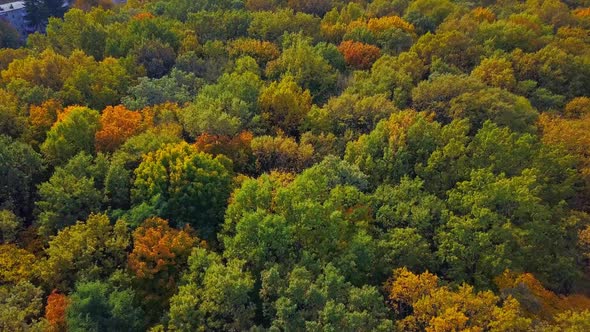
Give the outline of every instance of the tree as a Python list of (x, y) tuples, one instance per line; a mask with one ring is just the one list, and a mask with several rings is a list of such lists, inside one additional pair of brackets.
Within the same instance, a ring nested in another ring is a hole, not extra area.
[(219, 256), (202, 248), (194, 248), (189, 259), (189, 268), (183, 279), (186, 283), (179, 287), (178, 293), (172, 297), (171, 301), (169, 326), (173, 329), (181, 331), (222, 330), (244, 330), (253, 326), (254, 313), (255, 306), (251, 298), (254, 291), (254, 280), (250, 274), (243, 269), (243, 262), (238, 260), (232, 260), (224, 264)]
[(100, 130), (97, 131), (95, 135), (95, 143), (97, 151), (108, 152), (114, 152), (127, 139), (136, 134), (141, 130), (142, 120), (142, 114), (128, 110), (123, 105), (119, 105), (114, 107), (110, 106), (103, 110), (100, 119)]
[(370, 73), (355, 73), (355, 79), (347, 90), (352, 93), (357, 93), (363, 96), (383, 95), (394, 102), (396, 106), (401, 108), (409, 106), (410, 99), (412, 96), (412, 90), (416, 84), (422, 80), (427, 71), (424, 61), (415, 52), (404, 52), (395, 57), (387, 55), (382, 56), (374, 63)]
[(304, 128), (310, 129), (314, 132), (327, 132), (332, 133), (342, 140), (342, 148), (344, 148), (345, 143), (356, 138), (362, 134), (366, 134), (373, 130), (379, 121), (387, 118), (393, 113), (398, 111), (393, 102), (388, 99), (384, 94), (380, 94), (369, 96), (364, 96), (355, 93), (345, 92), (339, 96), (331, 98), (321, 108), (317, 107), (313, 107), (307, 115), (307, 118), (304, 124)]
[(47, 303), (45, 309), (45, 318), (49, 326), (49, 332), (56, 332), (64, 330), (66, 327), (66, 311), (69, 304), (69, 298), (65, 295), (58, 292), (54, 289), (47, 299)]
[(193, 73), (189, 73), (173, 68), (169, 74), (157, 79), (151, 79), (147, 77), (140, 77), (137, 85), (130, 87), (128, 94), (122, 100), (123, 104), (131, 110), (140, 110), (144, 108), (170, 102), (182, 105), (191, 101), (203, 83), (200, 78), (197, 78)]
[(203, 11), (190, 14), (187, 23), (195, 32), (199, 37), (199, 41), (220, 40), (224, 41), (236, 39), (247, 35), (247, 30), (251, 20), (251, 13), (241, 10), (233, 10), (227, 11), (219, 10), (217, 11)]
[(176, 56), (174, 49), (172, 47), (157, 40), (148, 40), (139, 46), (134, 50), (134, 54), (137, 64), (144, 67), (149, 78), (160, 78), (168, 73), (174, 65)]
[[(578, 204), (582, 206), (586, 206), (586, 197), (588, 197), (590, 188), (590, 159), (587, 158), (586, 148), (590, 143), (590, 137), (587, 129), (590, 124), (590, 114), (583, 115), (579, 118), (563, 118), (542, 114), (539, 119), (539, 126), (542, 132), (542, 138), (543, 142), (549, 145), (555, 146), (559, 145), (565, 148), (570, 153), (578, 157), (578, 164), (577, 169), (584, 181), (584, 186), (581, 191)], [(568, 115), (574, 113), (569, 109)]]
[(327, 11), (331, 9), (332, 5), (332, 0), (288, 0), (287, 4), (291, 8), (296, 11), (304, 12), (310, 14), (314, 14), (320, 17), (322, 17)]
[(285, 132), (289, 135), (296, 136), (298, 129), (304, 118), (311, 108), (311, 96), (310, 92), (299, 87), (292, 76), (284, 76), (280, 82), (274, 82), (260, 92), (259, 103), (262, 111), (261, 115), (264, 121), (268, 123), (268, 127)]
[(319, 275), (301, 266), (294, 267), (287, 275), (281, 275), (277, 265), (263, 272), (262, 281), (261, 297), (266, 308), (265, 313), (274, 329), (295, 330), (307, 329), (314, 330), (345, 330), (368, 331), (388, 331), (393, 329), (393, 322), (387, 318), (388, 313), (385, 307), (381, 296), (376, 288), (371, 286), (355, 287), (348, 282), (333, 265), (328, 264), (320, 270)]
[(251, 143), (252, 151), (256, 159), (256, 169), (261, 173), (273, 170), (286, 171), (300, 171), (312, 164), (313, 148), (310, 144), (298, 144), (293, 138), (282, 136), (275, 137), (269, 136), (260, 136), (253, 139)]
[[(521, 303), (521, 307), (524, 313), (535, 317), (544, 322), (549, 331), (552, 331), (560, 325), (567, 326), (567, 319), (563, 320), (562, 319), (569, 316), (574, 312), (578, 312), (583, 315), (583, 311), (590, 307), (590, 298), (581, 294), (571, 294), (569, 295), (557, 294), (546, 288), (532, 273), (517, 273), (510, 270), (506, 270), (494, 280), (497, 286), (501, 295), (507, 297), (513, 297)], [(575, 319), (569, 323), (575, 323)]]
[[(557, 289), (567, 290), (580, 273), (572, 257), (576, 256), (576, 247), (570, 245), (569, 239), (577, 237), (577, 230), (565, 224), (575, 222), (568, 216), (564, 216), (559, 207), (553, 207), (539, 198), (539, 191), (534, 170), (523, 170), (521, 175), (508, 178), (503, 174), (495, 176), (488, 170), (473, 170), (469, 180), (458, 184), (456, 188), (448, 192), (448, 205), (452, 213), (448, 215), (445, 226), (438, 230), (437, 239), (438, 257), (449, 265), (444, 275), (451, 276), (454, 280), (467, 281), (476, 285), (489, 285), (492, 279), (507, 268), (519, 271), (530, 271), (542, 277), (544, 281)], [(548, 257), (555, 257), (551, 264), (547, 264)], [(551, 241), (552, 247), (546, 247), (547, 241)]]
[(21, 41), (20, 41), (18, 32), (8, 21), (4, 20), (0, 20), (0, 48), (17, 48), (21, 45)]
[(118, 269), (124, 267), (127, 255), (126, 250), (129, 244), (129, 236), (126, 224), (122, 221), (118, 221), (112, 226), (107, 216), (103, 214), (94, 214), (89, 216), (87, 220), (65, 228), (49, 241), (49, 245), (45, 250), (48, 259), (40, 264), (40, 271), (41, 277), (50, 287), (65, 291), (72, 289), (76, 281), (83, 280), (97, 280), (105, 278)]
[(480, 62), (480, 64), (472, 71), (471, 75), (477, 78), (491, 87), (496, 87), (505, 89), (511, 91), (516, 88), (516, 80), (512, 66), (512, 63), (506, 59), (502, 58), (486, 58)]
[(372, 64), (380, 57), (380, 52), (379, 48), (375, 46), (353, 41), (348, 40), (341, 43), (338, 48), (343, 55), (347, 64), (348, 65), (356, 69), (365, 70), (371, 68)]
[(9, 136), (15, 138), (19, 137), (26, 129), (26, 121), (21, 109), (22, 107), (19, 103), (17, 96), (13, 93), (3, 89), (0, 89), (0, 97), (2, 101), (0, 104), (0, 134)]
[(156, 314), (167, 307), (169, 299), (176, 289), (180, 274), (186, 267), (186, 261), (192, 249), (197, 243), (198, 239), (191, 235), (191, 229), (179, 230), (170, 228), (166, 220), (155, 217), (146, 219), (133, 233), (133, 248), (128, 258), (128, 265), (130, 269), (136, 276), (144, 307), (148, 313)]
[(58, 119), (58, 115), (63, 111), (63, 107), (60, 102), (54, 99), (46, 100), (40, 105), (31, 105), (29, 109), (28, 128), (28, 132), (27, 137), (29, 142), (33, 145), (37, 146), (43, 142), (46, 138), (47, 133)]
[(459, 96), (452, 99), (450, 103), (450, 113), (449, 118), (453, 119), (468, 118), (472, 125), (472, 130), (479, 129), (486, 120), (490, 120), (501, 126), (505, 126), (516, 132), (534, 132), (536, 129), (534, 125), (538, 114), (526, 98), (514, 95), (504, 90), (493, 88), (480, 90), (476, 92), (467, 92)]
[(242, 130), (254, 130), (260, 127), (260, 118), (258, 113), (257, 104), (259, 93), (263, 83), (260, 77), (259, 68), (254, 59), (246, 56), (237, 60), (234, 71), (221, 76), (216, 84), (207, 85), (201, 90), (194, 103), (185, 109), (181, 116), (185, 130), (194, 137), (204, 133), (216, 135), (223, 135), (234, 136)]
[(229, 55), (237, 58), (245, 56), (249, 56), (255, 59), (260, 66), (263, 66), (270, 61), (274, 60), (279, 57), (280, 51), (276, 44), (268, 41), (261, 41), (256, 39), (246, 38), (241, 38), (229, 42)]
[[(64, 82), (63, 88), (60, 93), (65, 103), (72, 105), (85, 105), (97, 109), (103, 109), (108, 106), (118, 104), (121, 98), (127, 91), (131, 79), (126, 67), (125, 68), (123, 61), (110, 57), (108, 57), (100, 62), (90, 62), (89, 64), (74, 67), (73, 71)], [(75, 56), (79, 51), (72, 53), (71, 58)], [(91, 57), (88, 61), (92, 61)]]
[(298, 35), (292, 35), (285, 41), (284, 50), (279, 58), (268, 63), (266, 70), (267, 75), (273, 78), (277, 78), (283, 75), (292, 75), (296, 83), (303, 88), (310, 90), (315, 102), (325, 100), (334, 90), (337, 78), (337, 73), (334, 69), (311, 45), (311, 41), (302, 35)]
[(280, 41), (285, 33), (297, 33), (301, 31), (307, 36), (316, 37), (320, 24), (320, 19), (316, 16), (304, 13), (295, 12), (291, 9), (282, 9), (274, 11), (262, 11), (252, 13), (252, 20), (248, 29), (250, 37), (257, 39), (275, 42)]
[(390, 302), (398, 318), (397, 327), (405, 331), (436, 330), (479, 329), (525, 331), (530, 329), (532, 323), (530, 319), (522, 317), (519, 303), (510, 296), (502, 301), (490, 291), (474, 292), (473, 287), (466, 284), (461, 285), (455, 290), (447, 286), (439, 286), (438, 277), (427, 272), (419, 275), (414, 274), (405, 268), (394, 269), (394, 276), (387, 282), (386, 287)]
[(28, 145), (0, 134), (0, 209), (8, 209), (14, 212), (18, 216), (26, 218), (30, 218), (32, 214), (35, 194), (35, 186), (39, 182), (41, 174), (44, 170), (41, 156)]
[(27, 281), (23, 281), (15, 285), (8, 284), (0, 285), (0, 329), (6, 331), (22, 332), (29, 331), (43, 331), (45, 326), (43, 322), (39, 320), (43, 307), (43, 291), (39, 288)]
[(17, 233), (20, 231), (23, 226), (23, 221), (10, 210), (0, 210), (0, 243), (9, 243), (13, 242), (16, 238)]
[(100, 7), (104, 9), (111, 9), (114, 5), (112, 1), (113, 0), (76, 0), (74, 3), (74, 7), (77, 8), (81, 9), (85, 11), (89, 11), (93, 8), (96, 7)]
[(36, 260), (36, 257), (31, 253), (26, 250), (19, 248), (13, 244), (0, 244), (0, 267), (2, 268), (0, 272), (0, 283), (5, 284), (11, 284), (15, 285), (23, 282), (27, 282), (31, 281), (34, 275), (34, 271), (33, 267)]
[(75, 290), (70, 297), (70, 303), (66, 311), (67, 329), (72, 332), (113, 330), (126, 331), (142, 331), (144, 327), (143, 324), (143, 312), (139, 309), (135, 303), (134, 292), (130, 289), (115, 289), (107, 283), (100, 281), (92, 281), (78, 283)]
[(478, 80), (474, 78), (462, 75), (460, 76), (448, 74), (442, 74), (425, 81), (420, 82), (412, 91), (412, 105), (416, 110), (436, 113), (438, 120), (448, 122), (451, 120), (447, 114), (450, 107), (451, 100), (465, 93), (471, 92), (474, 93), (484, 88), (484, 84)]
[(49, 163), (55, 166), (64, 164), (71, 158), (80, 152), (85, 152), (89, 154), (93, 154), (95, 150), (95, 136), (100, 127), (100, 121), (98, 112), (85, 107), (78, 107), (74, 106), (63, 111), (62, 115), (47, 134), (47, 138), (41, 146), (41, 150)]
[(246, 131), (232, 137), (228, 136), (204, 134), (200, 135), (195, 142), (195, 146), (197, 150), (217, 156), (218, 155), (223, 155), (231, 159), (235, 170), (238, 173), (253, 174), (255, 167), (255, 161), (251, 146), (251, 142), (253, 139), (253, 133)]
[(47, 237), (54, 234), (61, 229), (67, 226), (73, 225), (78, 220), (84, 220), (91, 212), (98, 212), (101, 206), (102, 198), (102, 194), (95, 186), (95, 180), (88, 176), (74, 174), (63, 168), (57, 168), (49, 181), (42, 183), (39, 187), (39, 200), (35, 203), (39, 210), (38, 221), (39, 229), (39, 233)]
[(169, 144), (157, 151), (145, 155), (142, 162), (135, 171), (134, 188), (132, 192), (133, 201), (138, 205), (144, 203), (154, 208), (161, 217), (170, 219), (174, 225), (180, 226), (187, 225), (192, 225), (203, 238), (208, 239), (213, 235), (223, 215), (223, 211), (230, 193), (231, 177), (231, 162), (223, 156), (213, 157), (202, 152), (197, 152), (195, 148), (183, 142), (178, 144)]

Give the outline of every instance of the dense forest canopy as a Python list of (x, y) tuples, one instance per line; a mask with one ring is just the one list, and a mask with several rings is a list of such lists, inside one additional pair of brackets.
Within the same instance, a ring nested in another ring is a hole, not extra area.
[(51, 14), (43, 33), (31, 34), (21, 46), (5, 23), (0, 28), (0, 110), (0, 331), (497, 331), (590, 331), (590, 0), (455, 0), (132, 0), (121, 6), (108, 1), (76, 0), (66, 12)]

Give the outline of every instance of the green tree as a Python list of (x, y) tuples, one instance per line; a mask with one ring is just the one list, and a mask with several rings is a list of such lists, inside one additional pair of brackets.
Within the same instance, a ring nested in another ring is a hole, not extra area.
[(266, 70), (267, 75), (273, 78), (278, 78), (283, 75), (291, 75), (299, 86), (310, 91), (315, 101), (322, 101), (327, 99), (329, 95), (334, 92), (337, 79), (337, 71), (312, 47), (310, 39), (301, 34), (294, 34), (289, 36), (284, 42), (284, 50), (279, 58), (268, 63)]
[[(39, 185), (39, 200), (35, 202), (40, 214), (38, 216), (39, 233), (45, 236), (53, 235), (63, 227), (73, 225), (76, 221), (86, 219), (91, 212), (98, 212), (102, 204), (103, 198), (101, 190), (96, 187), (101, 182), (99, 178), (105, 175), (85, 168), (96, 167), (84, 157), (83, 153), (74, 158), (64, 167), (58, 167), (48, 181)], [(80, 164), (76, 165), (77, 162), (81, 162)]]
[(284, 330), (344, 330), (367, 331), (388, 331), (393, 329), (393, 322), (387, 318), (388, 312), (377, 289), (371, 286), (355, 287), (348, 282), (333, 265), (328, 265), (322, 269), (319, 275), (301, 266), (294, 267), (287, 275), (281, 275), (277, 265), (263, 272), (261, 294), (266, 317), (269, 321), (272, 328)]
[(69, 331), (92, 331), (96, 332), (109, 330), (116, 331), (144, 331), (143, 312), (135, 303), (135, 295), (133, 290), (129, 289), (117, 289), (107, 283), (100, 281), (78, 282), (75, 290), (70, 297), (70, 303), (66, 310), (66, 318), (67, 326)]
[(262, 112), (261, 114), (262, 118), (268, 125), (271, 128), (280, 130), (290, 135), (296, 136), (298, 129), (304, 118), (311, 108), (311, 95), (309, 90), (304, 90), (296, 84), (292, 76), (284, 76), (280, 82), (274, 82), (260, 92), (259, 102)]
[(260, 126), (260, 118), (257, 106), (257, 102), (263, 83), (260, 78), (258, 66), (253, 58), (247, 56), (237, 60), (235, 70), (220, 77), (216, 84), (208, 85), (201, 90), (194, 103), (188, 106), (181, 115), (183, 124), (187, 132), (196, 137), (203, 133), (232, 136), (243, 130), (257, 130)]
[(41, 150), (45, 156), (46, 160), (53, 165), (63, 165), (71, 158), (80, 152), (85, 152), (93, 155), (95, 147), (94, 141), (96, 132), (100, 126), (100, 117), (99, 112), (85, 107), (73, 107), (64, 111), (62, 118), (56, 122), (47, 134), (47, 138), (41, 146)]
[(501, 126), (506, 126), (516, 132), (532, 132), (536, 131), (535, 124), (538, 114), (527, 99), (497, 88), (490, 88), (472, 92), (467, 92), (451, 100), (450, 114), (449, 118), (453, 119), (468, 118), (472, 125), (472, 130), (476, 130), (480, 128), (486, 120), (490, 120)]
[(44, 169), (43, 166), (41, 156), (28, 145), (0, 134), (0, 208), (10, 210), (21, 217), (30, 218), (33, 211), (33, 205), (35, 197), (35, 187)]
[(252, 297), (254, 290), (254, 280), (251, 275), (243, 270), (244, 261), (231, 260), (224, 264), (218, 255), (201, 248), (195, 248), (189, 258), (189, 268), (184, 277), (185, 284), (179, 287), (178, 293), (172, 297), (171, 302), (169, 328), (180, 331), (211, 331), (244, 330), (253, 326), (255, 307)]
[(46, 261), (41, 262), (40, 267), (41, 278), (51, 287), (66, 290), (72, 289), (76, 281), (85, 280), (91, 281), (104, 279), (116, 270), (125, 267), (127, 256), (126, 251), (130, 243), (130, 236), (125, 222), (120, 220), (112, 226), (109, 219), (105, 214), (94, 214), (89, 216), (87, 220), (65, 228), (49, 241), (49, 245), (45, 250), (47, 257)]
[(144, 203), (153, 207), (161, 217), (168, 218), (175, 225), (180, 226), (188, 224), (194, 227), (202, 237), (208, 239), (213, 235), (222, 219), (224, 210), (230, 193), (231, 179), (231, 161), (222, 155), (214, 158), (210, 155), (200, 152), (186, 143), (167, 145), (157, 151), (147, 154), (135, 172), (134, 188), (132, 192), (133, 201), (138, 205)]

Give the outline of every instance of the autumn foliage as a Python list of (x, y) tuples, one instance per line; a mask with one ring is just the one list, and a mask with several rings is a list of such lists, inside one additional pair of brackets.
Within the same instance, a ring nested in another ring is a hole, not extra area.
[(138, 133), (141, 129), (142, 121), (142, 117), (140, 113), (128, 110), (122, 105), (112, 107), (112, 106), (107, 107), (102, 113), (100, 118), (101, 128), (96, 134), (96, 147), (97, 151), (111, 152), (118, 148), (126, 139)]
[(0, 332), (57, 331), (267, 331), (590, 332), (590, 0), (344, 0), (25, 0), (26, 31), (0, 20)]
[(366, 70), (370, 68), (375, 61), (379, 58), (380, 54), (379, 48), (373, 45), (366, 44), (348, 40), (343, 42), (339, 45), (338, 49), (343, 55), (345, 59), (346, 64), (356, 69)]
[(47, 299), (47, 303), (45, 309), (45, 317), (49, 325), (49, 331), (53, 332), (64, 331), (66, 328), (66, 319), (65, 315), (68, 304), (68, 300), (67, 296), (54, 289)]
[(200, 135), (195, 142), (195, 146), (197, 150), (211, 154), (215, 156), (221, 154), (227, 156), (234, 162), (234, 166), (239, 170), (246, 173), (251, 172), (250, 166), (253, 160), (253, 154), (250, 145), (253, 138), (253, 133), (245, 131), (233, 137), (221, 135), (213, 135), (205, 133)]
[(471, 285), (464, 284), (455, 289), (448, 286), (440, 285), (438, 277), (427, 272), (417, 275), (404, 268), (394, 270), (394, 276), (386, 285), (391, 303), (398, 317), (397, 326), (402, 331), (447, 331), (470, 330), (496, 330), (500, 331), (515, 330), (527, 330), (531, 325), (531, 320), (521, 316), (521, 310), (519, 304), (514, 298), (508, 297), (503, 300), (490, 291), (476, 292)]
[(521, 303), (522, 307), (530, 317), (539, 317), (549, 321), (553, 320), (558, 314), (568, 311), (575, 311), (590, 310), (590, 298), (581, 294), (574, 294), (567, 296), (559, 295), (545, 288), (541, 282), (531, 273), (526, 273), (518, 274), (508, 270), (496, 278), (496, 282), (502, 294), (513, 296)]
[(199, 240), (190, 234), (190, 229), (178, 230), (170, 227), (165, 219), (157, 218), (149, 218), (139, 227), (133, 232), (133, 249), (129, 256), (128, 264), (130, 269), (141, 279), (152, 279), (157, 276), (167, 278), (172, 278), (178, 270), (181, 265), (185, 263), (186, 259), (192, 248)]

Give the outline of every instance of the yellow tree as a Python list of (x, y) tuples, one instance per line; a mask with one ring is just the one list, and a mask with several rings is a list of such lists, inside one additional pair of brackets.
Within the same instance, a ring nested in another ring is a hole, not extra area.
[(262, 110), (262, 116), (269, 126), (283, 131), (289, 134), (297, 134), (299, 126), (311, 108), (312, 102), (312, 98), (309, 90), (304, 90), (297, 84), (292, 76), (288, 75), (282, 78), (280, 82), (274, 82), (262, 90), (259, 99), (259, 103)]
[(394, 276), (386, 283), (386, 289), (389, 294), (389, 301), (398, 317), (397, 325), (400, 330), (407, 331), (454, 331), (461, 330), (480, 331), (484, 330), (495, 331), (527, 331), (531, 325), (531, 320), (522, 317), (519, 304), (512, 296), (502, 300), (490, 291), (475, 292), (472, 286), (464, 284), (455, 289), (448, 286), (440, 285), (438, 278), (427, 272), (417, 275), (404, 268), (394, 270)]

